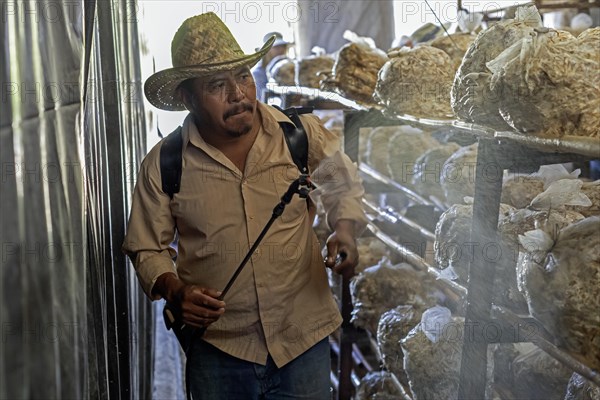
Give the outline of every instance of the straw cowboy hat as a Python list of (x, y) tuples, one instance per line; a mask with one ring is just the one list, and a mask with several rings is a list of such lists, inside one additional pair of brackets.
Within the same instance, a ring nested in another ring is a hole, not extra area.
[(160, 109), (172, 111), (182, 111), (186, 109), (177, 91), (178, 86), (185, 80), (230, 70), (245, 66), (252, 67), (267, 53), (277, 38), (272, 35), (256, 53), (248, 55), (244, 53), (228, 28), (215, 13), (210, 12), (189, 18), (185, 20), (174, 36), (171, 46), (173, 68), (157, 72), (147, 79), (144, 86), (145, 95), (151, 104)]

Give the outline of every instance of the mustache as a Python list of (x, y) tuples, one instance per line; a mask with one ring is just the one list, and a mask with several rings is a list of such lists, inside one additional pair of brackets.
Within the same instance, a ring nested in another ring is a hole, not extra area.
[(254, 112), (253, 111), (253, 107), (251, 104), (247, 103), (241, 103), (226, 111), (223, 118), (226, 119), (234, 115), (236, 115), (244, 111)]

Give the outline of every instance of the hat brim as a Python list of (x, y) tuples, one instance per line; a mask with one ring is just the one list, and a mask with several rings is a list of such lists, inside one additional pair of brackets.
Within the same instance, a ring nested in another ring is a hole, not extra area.
[(285, 40), (281, 39), (276, 39), (273, 45), (273, 47), (277, 46), (281, 46), (285, 45), (288, 46), (294, 44), (291, 42), (289, 42)]
[[(294, 42), (289, 42), (285, 40), (281, 39), (276, 39), (272, 47), (283, 46), (283, 45), (287, 46), (291, 46), (294, 45)], [(258, 51), (261, 50), (257, 47), (256, 49), (255, 47), (255, 51)]]
[(256, 53), (225, 62), (210, 64), (195, 65), (182, 67), (176, 67), (160, 71), (150, 76), (146, 81), (144, 85), (144, 92), (149, 102), (154, 106), (160, 109), (170, 111), (182, 111), (186, 110), (185, 106), (178, 93), (178, 87), (184, 81), (190, 79), (209, 75), (220, 72), (232, 70), (245, 66), (252, 67), (269, 51), (275, 41), (275, 37), (271, 37)]

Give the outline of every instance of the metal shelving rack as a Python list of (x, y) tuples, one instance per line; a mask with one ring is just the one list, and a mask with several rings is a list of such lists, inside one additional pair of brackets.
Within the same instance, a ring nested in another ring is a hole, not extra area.
[[(498, 216), (502, 186), (502, 176), (505, 169), (530, 172), (537, 170), (542, 165), (600, 159), (600, 140), (595, 138), (569, 137), (557, 139), (527, 136), (511, 131), (499, 132), (484, 126), (451, 119), (447, 120), (419, 118), (408, 115), (390, 115), (377, 106), (360, 104), (344, 98), (334, 93), (307, 88), (285, 87), (272, 89), (281, 96), (303, 94), (337, 102), (345, 107), (344, 118), (344, 151), (358, 163), (359, 129), (405, 124), (435, 128), (448, 128), (474, 136), (478, 143), (477, 165), (476, 176), (471, 235), (484, 243), (497, 242)], [(536, 320), (528, 316), (516, 315), (505, 309), (492, 304), (493, 282), (495, 264), (476, 253), (469, 265), (469, 278), (467, 288), (455, 282), (439, 279), (439, 272), (421, 257), (393, 239), (375, 224), (372, 217), (367, 230), (411, 265), (432, 275), (446, 294), (450, 295), (456, 309), (465, 308), (465, 324), (470, 330), (464, 339), (458, 399), (484, 398), (486, 382), (487, 346), (494, 343), (508, 343), (531, 342), (563, 364), (600, 387), (600, 372), (592, 369), (555, 345), (553, 339)], [(439, 205), (432, 202), (364, 164), (360, 164), (359, 169), (362, 174), (391, 189), (402, 193), (415, 203), (441, 209)], [(365, 200), (365, 208), (378, 217), (392, 224), (412, 229), (430, 240), (433, 234), (409, 220), (403, 220), (400, 216)], [(500, 333), (491, 340), (487, 336), (485, 330), (492, 323)], [(340, 371), (339, 381), (350, 381), (350, 371)], [(353, 340), (353, 334), (345, 340)]]
[[(469, 266), (469, 278), (465, 324), (473, 329), (469, 338), (465, 335), (461, 368), (459, 391), (459, 398), (482, 398), (485, 391), (486, 377), (485, 373), (487, 345), (491, 343), (508, 342), (532, 342), (548, 352), (550, 340), (541, 333), (544, 329), (531, 318), (521, 318), (509, 320), (506, 313), (492, 317), (492, 299), (495, 264), (480, 252), (475, 254)], [(495, 243), (499, 240), (497, 235), (498, 215), (502, 186), (502, 172), (506, 169), (528, 170), (537, 169), (540, 165), (562, 163), (600, 157), (600, 143), (578, 152), (572, 152), (576, 146), (567, 145), (558, 147), (565, 152), (556, 152), (540, 149), (538, 144), (523, 137), (517, 138), (513, 135), (499, 134), (492, 138), (483, 138), (479, 139), (473, 210), (473, 225), (471, 229), (471, 237), (479, 237), (482, 243)], [(562, 362), (568, 360), (568, 366), (595, 383), (600, 383), (600, 375), (557, 348), (553, 348), (550, 354)], [(500, 335), (492, 341), (487, 337), (485, 330), (490, 323), (502, 327)], [(523, 337), (521, 327), (525, 326), (535, 326), (536, 333), (531, 337)], [(486, 166), (494, 165), (492, 174)]]
[[(271, 86), (268, 90), (280, 97), (284, 107), (288, 106), (288, 98), (300, 95), (309, 99), (336, 102), (344, 109), (344, 151), (358, 163), (359, 128), (395, 125), (400, 123), (435, 128), (451, 128), (474, 136), (478, 142), (478, 151), (471, 237), (476, 237), (483, 243), (497, 242), (498, 216), (502, 186), (502, 174), (505, 169), (530, 172), (536, 170), (542, 165), (594, 159), (600, 159), (600, 140), (590, 138), (548, 139), (523, 135), (513, 132), (497, 132), (487, 127), (450, 119), (442, 120), (418, 118), (408, 115), (385, 115), (383, 110), (376, 106), (357, 103), (335, 93), (309, 88)], [(439, 278), (439, 272), (419, 255), (398, 242), (377, 226), (375, 219), (386, 221), (389, 226), (408, 228), (426, 240), (432, 240), (433, 234), (412, 221), (366, 200), (363, 205), (373, 216), (367, 230), (410, 264), (432, 275), (443, 291), (454, 301), (455, 308), (465, 312), (465, 327), (470, 333), (464, 337), (458, 398), (463, 399), (484, 398), (487, 366), (487, 345), (494, 343), (531, 342), (569, 368), (600, 386), (600, 372), (592, 369), (556, 346), (553, 340), (539, 323), (531, 317), (520, 316), (492, 304), (493, 284), (495, 264), (478, 252), (469, 263), (469, 278), (467, 287)], [(359, 164), (360, 173), (388, 188), (400, 192), (413, 202), (441, 210), (440, 206), (399, 184), (364, 164)], [(599, 0), (560, 1), (556, 0), (532, 0), (540, 11), (574, 7), (581, 10), (600, 6)], [(340, 353), (342, 369), (338, 372), (339, 385), (346, 387), (340, 400), (349, 398), (348, 387), (352, 380), (347, 351)], [(355, 338), (356, 332), (346, 320), (344, 327), (346, 335), (342, 335), (340, 346), (348, 347)], [(501, 333), (491, 341), (484, 330), (492, 323)], [(486, 19), (491, 14), (504, 11), (500, 9), (487, 12)], [(411, 398), (403, 391), (404, 399)], [(462, 2), (457, 0), (459, 10)], [(377, 355), (377, 346), (372, 344)]]
[[(357, 161), (358, 149), (358, 132), (359, 128), (403, 123), (437, 128), (447, 127), (472, 134), (478, 140), (478, 152), (471, 236), (476, 237), (483, 243), (497, 242), (497, 229), (502, 183), (502, 174), (505, 169), (521, 171), (535, 171), (542, 165), (600, 159), (600, 140), (592, 138), (575, 138), (551, 139), (521, 135), (514, 132), (497, 132), (486, 127), (455, 120), (441, 120), (423, 119), (405, 115), (397, 116), (383, 115), (380, 110), (372, 109), (346, 113), (345, 148), (347, 153)], [(531, 342), (569, 368), (600, 386), (600, 374), (556, 346), (543, 327), (533, 318), (516, 315), (503, 308), (492, 305), (493, 282), (495, 264), (476, 253), (469, 265), (469, 282), (466, 288), (454, 283), (450, 290), (466, 295), (465, 327), (469, 327), (469, 335), (465, 335), (460, 375), (459, 399), (484, 398), (486, 381), (487, 345), (495, 343)], [(427, 204), (401, 185), (378, 173), (366, 165), (360, 165), (360, 171), (396, 190), (401, 191), (414, 200)], [(409, 251), (376, 228), (369, 224), (369, 230), (397, 253), (410, 255)], [(426, 270), (435, 275), (437, 271), (422, 261), (409, 256), (406, 260), (417, 268)], [(490, 339), (485, 331), (492, 323), (498, 330), (499, 334)], [(384, 211), (367, 203), (368, 207), (383, 218), (389, 218)], [(443, 280), (447, 286), (453, 282)]]

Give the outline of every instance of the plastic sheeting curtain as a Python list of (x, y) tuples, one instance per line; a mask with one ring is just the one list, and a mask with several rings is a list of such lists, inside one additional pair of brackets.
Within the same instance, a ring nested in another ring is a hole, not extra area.
[[(145, 121), (141, 90), (138, 39), (134, 1), (17, 1), (1, 1), (0, 41), (1, 45), (0, 72), (1, 86), (0, 125), (1, 185), (1, 242), (2, 246), (0, 320), (2, 324), (0, 375), (0, 399), (70, 398), (150, 398), (152, 316), (150, 305), (142, 296), (132, 272), (120, 250), (136, 171), (145, 147)], [(88, 82), (83, 82), (87, 59), (84, 55), (85, 20), (95, 10)]]

